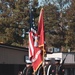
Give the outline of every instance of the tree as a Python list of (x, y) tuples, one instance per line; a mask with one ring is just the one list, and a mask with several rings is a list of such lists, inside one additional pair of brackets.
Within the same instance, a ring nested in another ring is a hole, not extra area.
[(70, 8), (66, 11), (66, 17), (67, 29), (66, 41), (64, 42), (66, 42), (68, 47), (73, 50), (75, 49), (75, 14), (74, 16), (75, 12), (75, 1), (73, 0), (72, 0), (71, 4), (72, 3)]
[[(65, 47), (66, 46), (65, 39), (66, 41), (65, 37), (66, 33), (66, 29), (65, 26), (66, 28), (65, 23), (65, 13), (66, 15), (65, 11), (70, 7), (71, 3), (71, 1), (69, 0), (50, 0), (48, 1), (49, 4), (49, 1), (51, 2), (50, 3), (57, 7), (58, 8), (59, 16), (58, 23), (59, 21), (58, 26), (59, 24), (59, 29), (58, 30), (60, 31), (57, 31), (59, 36), (59, 37), (56, 38), (60, 39), (56, 42), (55, 46), (57, 43), (60, 48), (62, 52), (63, 51), (63, 47)], [(54, 39), (54, 41), (55, 41), (55, 40)]]
[[(14, 42), (19, 44), (23, 44), (23, 40), (22, 35), (24, 31), (24, 28), (26, 31), (29, 25), (28, 23), (29, 15), (28, 4), (28, 0), (20, 0), (16, 1), (12, 0), (8, 0), (4, 1), (3, 4), (2, 2), (0, 7), (2, 8), (3, 13), (1, 14), (0, 15), (0, 28), (2, 28), (1, 32), (0, 30), (1, 34), (4, 34), (4, 39), (5, 39), (4, 43), (9, 44), (13, 44)], [(16, 39), (17, 38), (19, 39)]]
[[(28, 47), (28, 42), (27, 44), (28, 40), (28, 35), (26, 35), (26, 31), (27, 33), (29, 30), (29, 0), (3, 0), (5, 1), (2, 0), (1, 5), (0, 3), (0, 7), (2, 10), (3, 11), (1, 15), (0, 13), (0, 27), (1, 31), (0, 32), (3, 37), (0, 37), (0, 39), (3, 39), (0, 41), (6, 44), (12, 45), (16, 45), (21, 46), (22, 44), (22, 47), (24, 43), (26, 47), (27, 45)], [(38, 5), (37, 4), (37, 0), (34, 1), (35, 5), (34, 6)]]
[[(69, 0), (65, 0), (62, 2), (61, 0), (59, 1), (60, 2), (56, 1), (59, 6), (55, 6), (57, 5), (52, 3), (50, 3), (49, 1), (45, 1), (49, 3), (47, 3), (43, 6), (42, 7), (44, 8), (44, 18), (45, 32), (45, 36), (47, 47), (56, 47), (60, 48), (62, 46), (66, 47), (67, 46), (72, 47), (71, 43), (72, 44), (74, 45), (74, 33), (71, 32), (75, 32), (74, 31), (74, 28), (73, 29), (73, 30), (71, 29), (70, 28), (74, 27), (74, 16), (74, 12), (70, 12), (74, 10), (74, 2), (73, 5), (72, 4), (70, 9), (70, 7), (65, 10), (64, 12), (64, 9), (58, 7), (61, 7), (63, 3), (64, 7), (67, 2), (69, 6), (70, 4), (68, 1)], [(3, 13), (0, 14), (0, 30), (1, 28), (0, 32), (3, 37), (0, 37), (1, 40), (0, 41), (4, 42), (5, 44), (16, 45), (21, 46), (28, 47), (28, 35), (24, 35), (29, 31), (29, 10), (30, 12), (29, 7), (29, 1), (27, 0), (15, 0), (17, 1), (11, 0), (5, 0), (4, 2), (0, 4), (0, 8), (2, 9)], [(33, 5), (32, 6), (32, 7), (34, 11), (35, 25), (37, 29), (38, 24), (38, 20), (39, 14), (41, 7), (41, 5), (39, 8), (37, 5), (37, 0), (35, 0)], [(62, 9), (62, 11), (61, 12), (57, 10), (59, 10)], [(55, 0), (50, 1), (52, 2), (54, 1), (54, 2), (55, 4)], [(72, 36), (72, 37), (70, 36), (71, 34)], [(73, 17), (71, 17), (72, 15)]]

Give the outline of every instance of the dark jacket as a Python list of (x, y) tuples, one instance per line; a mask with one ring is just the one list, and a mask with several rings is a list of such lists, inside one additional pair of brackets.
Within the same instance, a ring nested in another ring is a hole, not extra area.
[(50, 75), (51, 73), (51, 65), (49, 64), (45, 66), (45, 75)]
[(64, 68), (59, 65), (60, 66), (52, 65), (51, 69), (51, 73), (52, 75), (56, 75), (56, 73), (59, 75), (64, 75), (65, 71)]
[(28, 66), (30, 67), (25, 67), (23, 71), (23, 75), (33, 75), (33, 70), (32, 66)]
[(37, 71), (36, 74), (37, 75), (43, 75), (43, 68), (44, 67), (40, 66)]

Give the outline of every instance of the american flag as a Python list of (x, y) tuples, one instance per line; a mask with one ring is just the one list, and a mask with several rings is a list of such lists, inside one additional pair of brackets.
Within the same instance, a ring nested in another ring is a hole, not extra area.
[(34, 22), (33, 9), (31, 9), (30, 14), (30, 25), (29, 38), (29, 58), (31, 59), (33, 57), (34, 53), (34, 44), (35, 36), (34, 36), (36, 33)]

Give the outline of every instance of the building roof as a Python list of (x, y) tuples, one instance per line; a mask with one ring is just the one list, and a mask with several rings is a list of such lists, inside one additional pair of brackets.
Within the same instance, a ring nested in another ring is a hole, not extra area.
[(24, 47), (14, 46), (5, 44), (1, 44), (0, 42), (0, 48), (7, 48), (11, 49), (16, 50), (28, 51), (28, 48)]

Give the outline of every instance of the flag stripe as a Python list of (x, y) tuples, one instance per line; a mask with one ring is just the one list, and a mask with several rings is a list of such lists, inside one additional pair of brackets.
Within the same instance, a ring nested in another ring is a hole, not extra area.
[(32, 41), (32, 32), (30, 32), (29, 35), (29, 58), (31, 58), (34, 54), (34, 49)]

